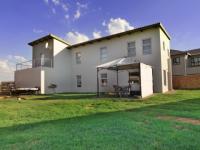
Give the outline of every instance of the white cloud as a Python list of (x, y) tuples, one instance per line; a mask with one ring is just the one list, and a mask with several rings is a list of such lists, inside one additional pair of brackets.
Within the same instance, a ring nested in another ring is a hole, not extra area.
[(93, 38), (96, 38), (94, 39), (102, 37), (101, 34), (101, 32), (99, 31), (94, 31), (93, 34)]
[(68, 32), (66, 35), (66, 40), (70, 42), (71, 44), (75, 44), (80, 43), (86, 41), (90, 40), (89, 39), (89, 37), (87, 35), (79, 33), (80, 32)]
[(56, 12), (55, 8), (52, 8), (52, 13), (55, 14), (56, 14)]
[(43, 33), (44, 31), (40, 29), (33, 29), (33, 32), (37, 34)]
[(83, 9), (87, 9), (88, 7), (88, 5), (86, 4), (82, 4), (78, 2), (75, 4), (77, 5), (77, 9), (74, 15), (74, 20), (75, 20), (79, 19), (82, 15), (82, 11)]
[(60, 4), (60, 0), (53, 0), (51, 1), (55, 4), (53, 5), (59, 5)]
[(4, 59), (0, 59), (0, 81), (10, 81), (14, 80), (14, 72), (16, 67), (16, 63), (24, 62), (28, 60), (22, 56), (18, 56), (8, 55), (7, 58)]
[(44, 0), (44, 1), (47, 5), (49, 2), (48, 0)]
[(108, 29), (107, 30), (108, 33), (111, 34), (115, 34), (121, 32), (122, 32), (133, 29), (134, 27), (130, 25), (130, 24), (127, 20), (120, 18), (118, 18), (114, 19), (112, 17), (107, 25), (103, 22), (103, 25), (106, 25)]
[(106, 26), (106, 21), (103, 21), (102, 26)]
[(85, 9), (89, 6), (86, 4), (82, 4), (78, 2), (76, 3), (78, 7), (79, 8), (83, 8)]
[(63, 10), (67, 12), (68, 10), (68, 6), (66, 4), (62, 3), (61, 5), (63, 9)]
[(78, 9), (74, 15), (74, 19), (79, 19), (81, 15), (80, 9), (79, 11)]
[(69, 19), (70, 17), (67, 13), (65, 16), (65, 19)]

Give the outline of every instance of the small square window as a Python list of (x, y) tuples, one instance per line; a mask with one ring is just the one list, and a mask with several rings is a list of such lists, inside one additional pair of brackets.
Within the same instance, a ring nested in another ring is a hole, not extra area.
[(81, 75), (77, 75), (76, 77), (77, 81), (77, 87), (82, 87)]
[(108, 73), (105, 73), (101, 74), (101, 85), (102, 87), (106, 87), (108, 83), (107, 74)]

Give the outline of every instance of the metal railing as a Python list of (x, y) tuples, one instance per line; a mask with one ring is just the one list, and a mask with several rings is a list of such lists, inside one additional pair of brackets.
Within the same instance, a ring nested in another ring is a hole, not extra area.
[(47, 67), (52, 68), (53, 66), (53, 59), (51, 58), (42, 58), (38, 59), (34, 59), (29, 61), (18, 63), (16, 65), (16, 70), (22, 70), (32, 68), (43, 67)]

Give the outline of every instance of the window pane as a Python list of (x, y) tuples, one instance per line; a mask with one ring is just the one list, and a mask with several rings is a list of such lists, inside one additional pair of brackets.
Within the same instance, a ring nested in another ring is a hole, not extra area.
[(167, 71), (163, 70), (164, 80), (164, 84), (166, 87), (166, 72)]
[(107, 78), (107, 73), (103, 73), (105, 74), (101, 74), (101, 86), (107, 86), (108, 81)]
[(129, 57), (134, 56), (136, 56), (136, 51), (135, 42), (129, 42), (128, 45), (128, 55)]
[(151, 54), (152, 52), (151, 43), (151, 39), (146, 39), (144, 40), (143, 41), (143, 54)]
[(81, 75), (78, 75), (76, 76), (77, 80), (77, 87), (81, 87), (82, 85), (81, 79)]
[(101, 49), (100, 47), (100, 58), (101, 62), (105, 62), (107, 59), (107, 48), (106, 47), (102, 47)]
[(76, 64), (81, 64), (81, 54), (82, 53), (78, 52), (76, 54)]
[(165, 50), (165, 42), (163, 42), (163, 50)]

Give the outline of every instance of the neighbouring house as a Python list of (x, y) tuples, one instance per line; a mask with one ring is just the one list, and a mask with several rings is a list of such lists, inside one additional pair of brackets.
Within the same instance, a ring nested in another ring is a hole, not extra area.
[[(32, 47), (32, 61), (23, 63), (17, 64), (17, 69), (15, 72), (15, 82), (17, 87), (40, 87), (42, 94), (51, 93), (52, 90), (47, 87), (52, 84), (57, 85), (56, 92), (96, 92), (98, 88), (99, 92), (110, 92), (114, 90), (113, 86), (117, 84), (121, 86), (126, 86), (132, 81), (140, 84), (140, 88), (144, 90), (151, 91), (147, 96), (155, 92), (160, 92), (161, 93), (166, 92), (172, 89), (172, 73), (170, 51), (170, 37), (169, 35), (161, 23), (154, 24), (119, 33), (73, 45), (71, 45), (67, 42), (51, 34), (36, 40), (28, 44)], [(118, 61), (120, 66), (116, 67), (115, 61)], [(120, 68), (117, 74), (116, 76), (116, 68)], [(102, 66), (105, 66), (100, 70), (97, 69)], [(113, 64), (113, 66), (108, 66), (108, 64)], [(115, 68), (114, 71), (110, 68)], [(120, 62), (119, 59), (124, 60)]]
[(175, 89), (196, 89), (200, 88), (200, 49), (193, 49), (191, 50), (184, 51), (178, 50), (171, 50), (172, 66), (173, 81), (173, 85)]

